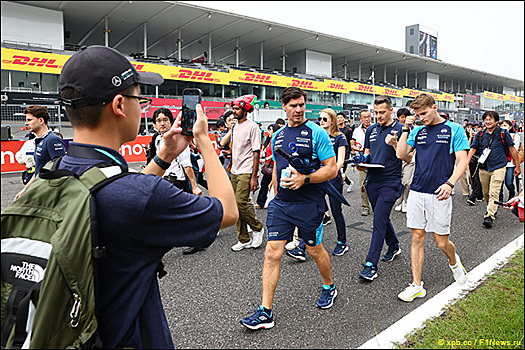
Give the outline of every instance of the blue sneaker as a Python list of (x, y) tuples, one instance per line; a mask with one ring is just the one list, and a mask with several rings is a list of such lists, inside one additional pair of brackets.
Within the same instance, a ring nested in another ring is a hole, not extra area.
[(322, 288), (320, 297), (316, 304), (318, 308), (326, 309), (330, 308), (333, 304), (334, 299), (337, 295), (337, 289), (335, 288), (335, 284), (331, 289), (328, 285), (323, 285)]
[(346, 243), (342, 243), (341, 241), (338, 241), (336, 246), (332, 254), (336, 256), (340, 256), (344, 254), (344, 253), (348, 251), (348, 247)]
[(373, 279), (377, 278), (377, 268), (370, 262), (366, 262), (363, 266), (364, 266), (364, 268), (360, 274), (358, 276), (365, 279), (372, 281)]
[(270, 311), (270, 315), (265, 312), (263, 307), (259, 305), (254, 311), (252, 315), (244, 318), (240, 321), (242, 325), (250, 329), (255, 330), (263, 328), (264, 329), (268, 329), (274, 326), (273, 316), (273, 312)]
[(388, 262), (393, 261), (395, 257), (401, 253), (401, 249), (399, 248), (395, 249), (390, 246), (387, 251), (385, 255), (381, 258), (383, 261)]
[(305, 261), (306, 259), (306, 255), (303, 249), (297, 247), (291, 250), (287, 250), (286, 253), (289, 256), (300, 261)]

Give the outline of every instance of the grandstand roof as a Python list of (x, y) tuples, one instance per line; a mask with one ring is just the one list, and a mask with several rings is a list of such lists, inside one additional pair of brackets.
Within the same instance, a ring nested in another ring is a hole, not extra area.
[[(332, 55), (333, 76), (342, 78), (345, 59), (347, 63), (347, 77), (358, 77), (359, 63), (361, 59), (362, 80), (367, 80), (373, 63), (376, 70), (376, 80), (382, 80), (384, 66), (387, 66), (388, 81), (393, 81), (392, 75), (395, 68), (399, 71), (398, 84), (403, 86), (406, 68), (409, 74), (427, 72), (438, 74), (446, 79), (453, 78), (456, 83), (458, 78), (463, 83), (503, 86), (523, 90), (523, 81), (394, 50), (335, 36), (260, 19), (174, 1), (13, 1), (24, 4), (61, 11), (64, 15), (64, 31), (69, 33), (66, 43), (77, 45), (104, 44), (103, 30), (106, 16), (109, 24), (109, 45), (127, 55), (144, 52), (144, 23), (147, 23), (147, 52), (148, 56), (177, 58), (177, 39), (180, 31), (182, 41), (182, 58), (188, 60), (196, 59), (208, 50), (208, 35), (211, 34), (212, 50), (212, 62), (234, 65), (236, 41), (238, 37), (240, 52), (240, 65), (260, 68), (261, 41), (263, 42), (265, 67), (267, 62), (281, 58), (284, 45), (287, 55), (307, 49)], [(311, 6), (308, 2), (302, 6)]]

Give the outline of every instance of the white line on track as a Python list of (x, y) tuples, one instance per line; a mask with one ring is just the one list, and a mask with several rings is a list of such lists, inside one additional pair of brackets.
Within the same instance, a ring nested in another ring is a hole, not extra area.
[(508, 244), (475, 268), (468, 272), (468, 281), (463, 287), (455, 282), (450, 285), (439, 293), (386, 329), (373, 338), (361, 345), (358, 349), (392, 349), (394, 346), (393, 342), (403, 343), (406, 335), (417, 329), (422, 328), (425, 321), (430, 318), (439, 316), (444, 310), (444, 307), (453, 303), (459, 298), (464, 296), (470, 291), (477, 287), (481, 282), (497, 268), (501, 266), (507, 262), (509, 257), (524, 245), (524, 235), (522, 235)]

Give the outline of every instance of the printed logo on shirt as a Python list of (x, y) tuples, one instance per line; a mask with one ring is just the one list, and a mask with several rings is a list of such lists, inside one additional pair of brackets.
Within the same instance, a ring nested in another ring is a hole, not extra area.
[(301, 133), (302, 136), (308, 136), (309, 132), (306, 130), (302, 130)]

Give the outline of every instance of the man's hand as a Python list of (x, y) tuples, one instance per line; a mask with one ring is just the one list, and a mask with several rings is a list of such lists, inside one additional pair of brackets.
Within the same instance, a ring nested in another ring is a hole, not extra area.
[(192, 192), (193, 194), (198, 196), (202, 195), (202, 190), (197, 186), (193, 187), (192, 188)]
[(396, 147), (398, 142), (397, 141), (397, 135), (398, 131), (394, 131), (394, 134), (392, 135), (390, 134), (385, 137), (385, 143), (395, 148)]
[(281, 178), (281, 180), (282, 186), (292, 190), (296, 190), (298, 189), (304, 184), (306, 176), (300, 173), (295, 169), (291, 169), (292, 174), (291, 177), (287, 178)]
[(447, 183), (443, 184), (434, 192), (437, 194), (437, 198), (439, 201), (449, 199), (452, 191), (452, 189)]
[(413, 125), (416, 119), (416, 116), (414, 115), (410, 115), (412, 116), (407, 116), (405, 122), (405, 128), (408, 129)]
[(250, 180), (250, 185), (251, 191), (255, 192), (258, 188), (258, 178), (252, 176)]
[(514, 171), (514, 176), (517, 177), (521, 174), (521, 169), (520, 165), (516, 165)]

